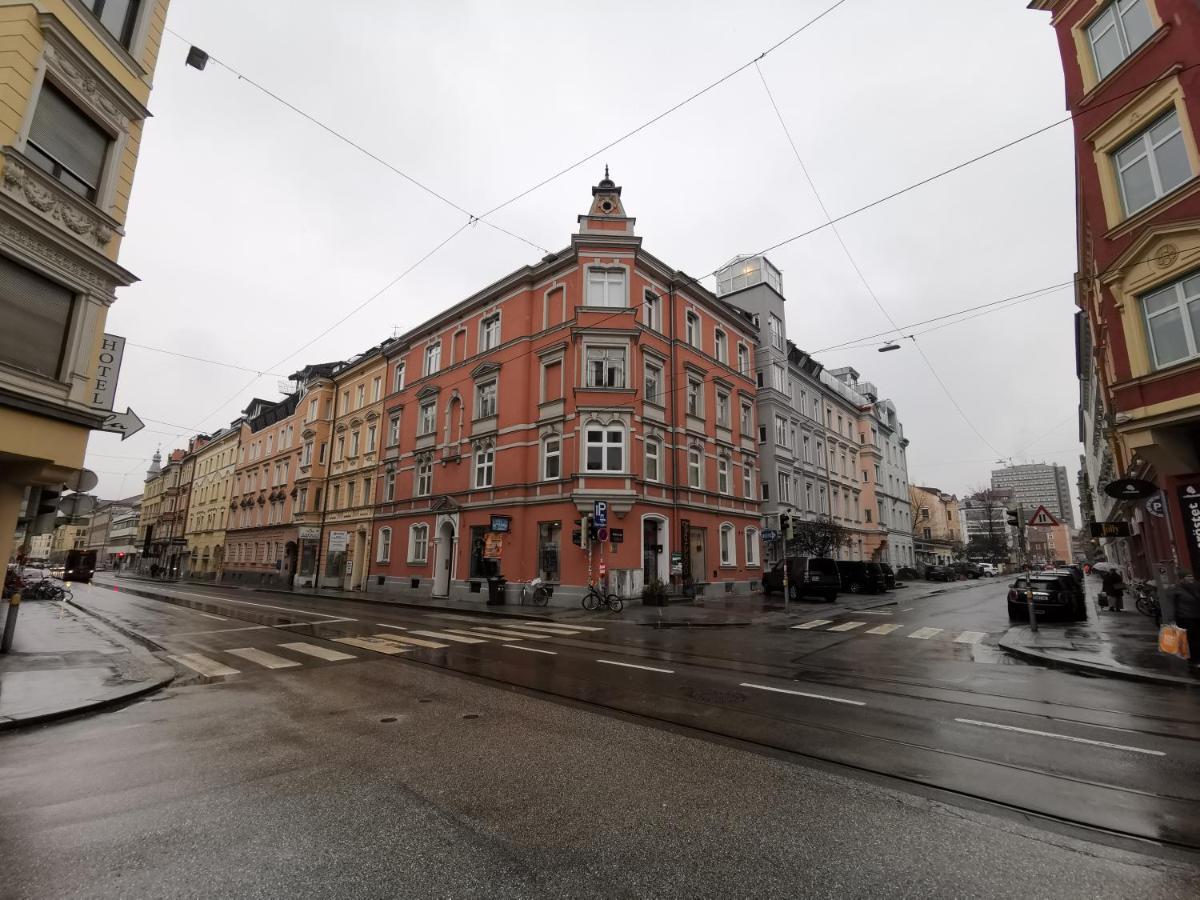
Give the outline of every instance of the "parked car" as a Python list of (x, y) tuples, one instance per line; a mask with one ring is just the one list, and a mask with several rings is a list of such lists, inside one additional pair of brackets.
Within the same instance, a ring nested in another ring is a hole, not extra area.
[(977, 579), (983, 574), (979, 565), (971, 562), (957, 562), (950, 565), (951, 570), (958, 575), (966, 578)]
[(911, 567), (904, 566), (897, 571), (897, 577), (901, 580), (917, 580), (920, 576), (917, 570)]
[(1035, 611), (1038, 616), (1059, 617), (1075, 620), (1087, 619), (1086, 606), (1083, 592), (1070, 573), (1039, 572), (1018, 577), (1011, 585), (1007, 597), (1008, 610), (1010, 621), (1023, 621), (1028, 619), (1028, 595), (1031, 591)]
[(897, 582), (897, 578), (894, 568), (888, 563), (878, 563), (879, 567), (883, 574), (885, 590), (895, 589)]
[(946, 582), (954, 580), (954, 574), (946, 567), (938, 565), (931, 565), (926, 567), (925, 574), (925, 578), (930, 581), (937, 581)]
[(992, 563), (981, 563), (979, 566), (982, 575), (990, 577), (1000, 574), (999, 567)]
[[(827, 558), (807, 557), (795, 557), (786, 559), (789, 600), (797, 601), (803, 596), (817, 596), (828, 602), (835, 601), (842, 585), (836, 561)], [(783, 593), (784, 564), (781, 560), (764, 573), (762, 582), (764, 594)]]
[(867, 592), (878, 593), (886, 589), (883, 573), (878, 564), (861, 561), (839, 561), (836, 563), (840, 576), (843, 589), (850, 593), (855, 594)]
[(87, 550), (79, 550), (73, 549), (68, 551), (62, 576), (63, 580), (67, 581), (88, 583), (92, 580), (96, 567), (97, 551), (93, 549)]

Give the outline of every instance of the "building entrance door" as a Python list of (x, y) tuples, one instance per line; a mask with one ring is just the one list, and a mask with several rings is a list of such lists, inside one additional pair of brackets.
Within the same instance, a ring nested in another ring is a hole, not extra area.
[(689, 549), (691, 566), (692, 579), (695, 584), (709, 581), (706, 565), (706, 529), (697, 528), (693, 526), (690, 530), (690, 545)]
[(448, 521), (444, 521), (440, 527), (436, 543), (434, 566), (434, 583), (433, 592), (434, 596), (443, 597), (449, 596), (455, 532), (454, 525)]

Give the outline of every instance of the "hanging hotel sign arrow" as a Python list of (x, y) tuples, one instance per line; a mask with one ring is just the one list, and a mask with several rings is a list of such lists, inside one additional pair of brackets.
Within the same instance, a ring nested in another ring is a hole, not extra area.
[(145, 423), (128, 406), (125, 413), (111, 413), (107, 416), (99, 430), (120, 434), (122, 441), (143, 428)]
[(1124, 478), (1109, 482), (1103, 489), (1108, 496), (1121, 500), (1134, 500), (1146, 498), (1158, 492), (1159, 488), (1152, 482), (1142, 479)]

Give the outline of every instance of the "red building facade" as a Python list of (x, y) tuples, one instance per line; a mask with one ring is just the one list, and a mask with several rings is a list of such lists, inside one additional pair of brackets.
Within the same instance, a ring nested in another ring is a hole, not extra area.
[[(1113, 548), (1139, 577), (1153, 575), (1159, 563), (1172, 562), (1193, 572), (1200, 567), (1200, 157), (1195, 128), (1200, 121), (1200, 6), (1191, 0), (1034, 0), (1030, 8), (1050, 11), (1064, 65), (1067, 105), (1074, 117), (1077, 177), (1080, 329), (1081, 431), (1093, 463), (1083, 480), (1098, 519), (1131, 521), (1134, 538)], [(1112, 503), (1103, 496), (1104, 483), (1122, 475), (1153, 481), (1163, 493), (1146, 501)]]
[[(744, 314), (644, 251), (621, 201), (621, 189), (605, 176), (567, 249), (518, 270), (385, 346), (388, 365), (383, 454), (376, 474), (370, 591), (480, 598), (492, 574), (520, 583), (538, 577), (558, 585), (557, 598), (580, 596), (591, 580), (629, 597), (654, 580), (711, 593), (756, 590), (761, 572), (753, 352), (755, 328)], [(599, 500), (607, 503), (609, 533), (585, 550), (581, 522)]]

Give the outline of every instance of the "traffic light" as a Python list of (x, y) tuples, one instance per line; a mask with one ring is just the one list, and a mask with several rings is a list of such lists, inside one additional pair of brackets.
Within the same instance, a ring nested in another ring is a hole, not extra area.
[(786, 540), (792, 540), (794, 537), (794, 518), (786, 514), (780, 514), (780, 529)]
[(1018, 528), (1020, 524), (1018, 516), (1018, 510), (1015, 508), (1009, 508), (1006, 510), (1007, 514), (1007, 524), (1011, 527)]
[(29, 534), (45, 534), (52, 533), (55, 527), (63, 492), (62, 486), (52, 487), (38, 487), (38, 496), (32, 507), (33, 511), (32, 523)]
[(589, 550), (593, 536), (593, 528), (590, 514), (581, 518), (581, 526), (580, 530), (581, 538), (580, 546), (585, 551)]

